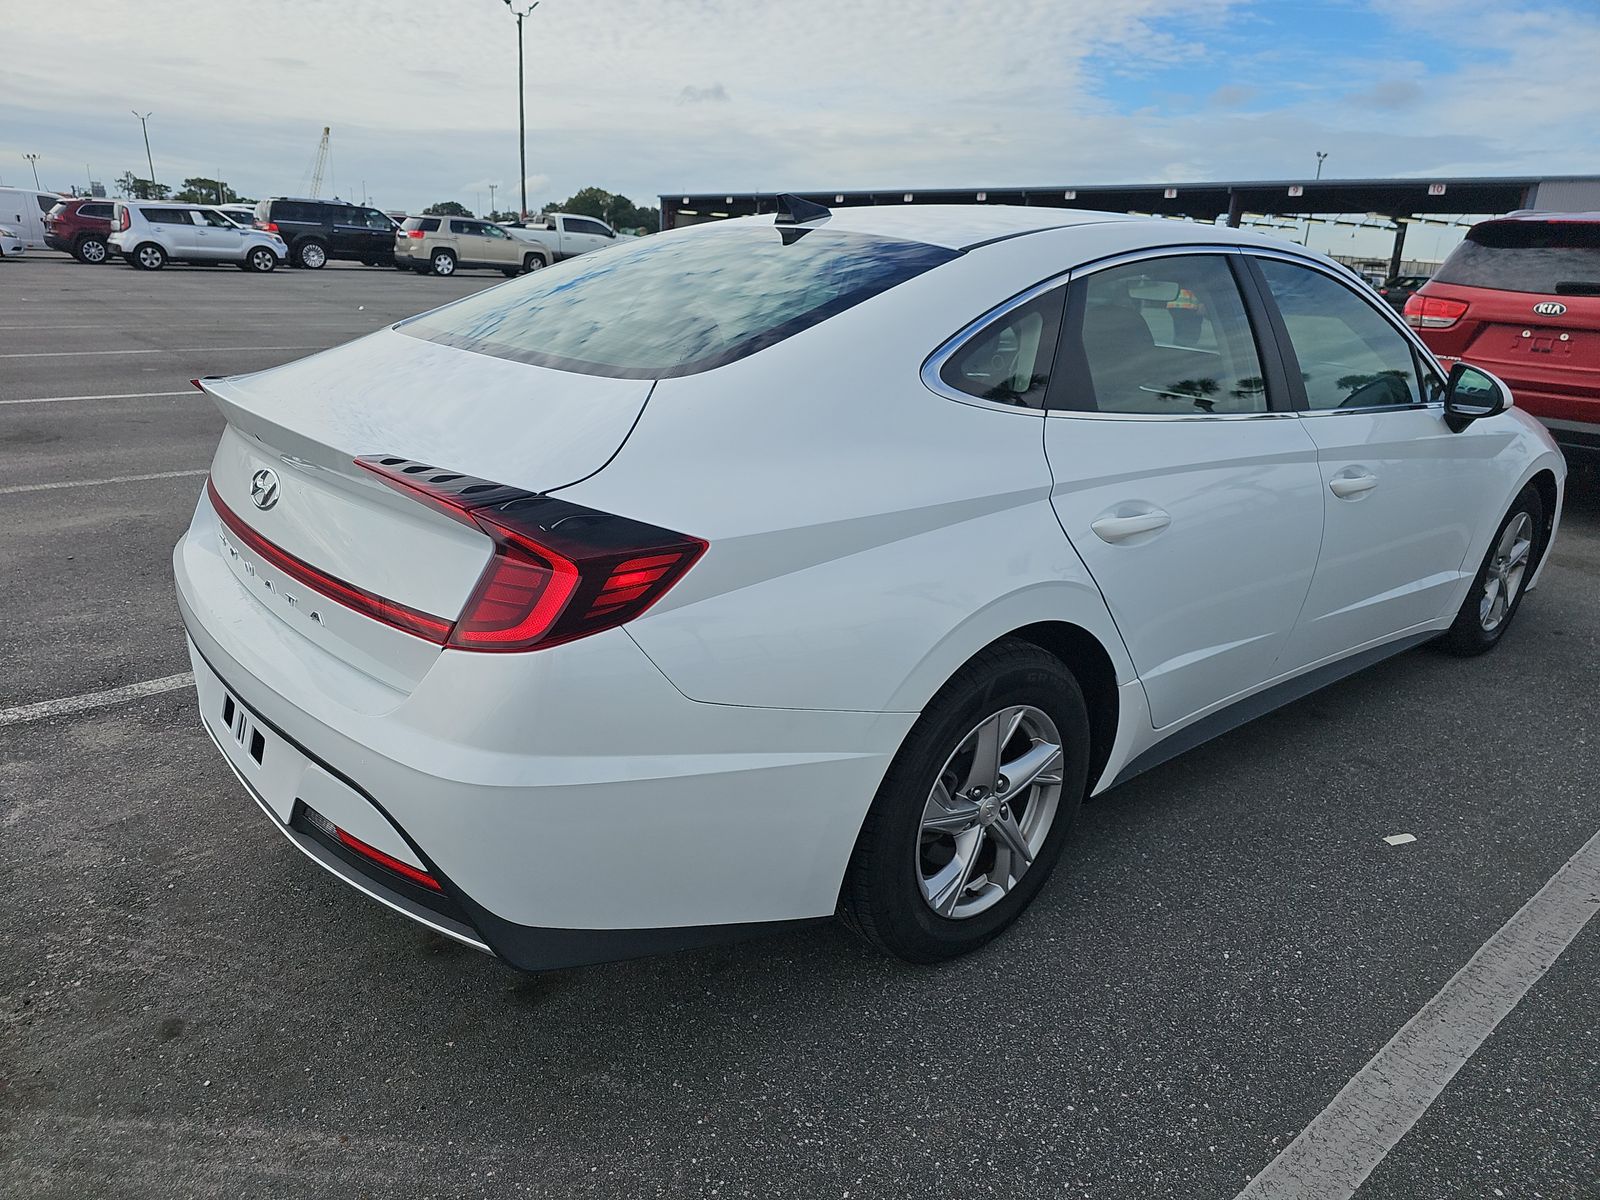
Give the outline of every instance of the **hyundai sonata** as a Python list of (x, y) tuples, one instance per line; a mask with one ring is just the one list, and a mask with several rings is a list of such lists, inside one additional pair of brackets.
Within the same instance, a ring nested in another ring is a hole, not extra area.
[(836, 913), (885, 951), (926, 962), (975, 949), (1014, 920), (1047, 882), (1081, 801), (1221, 732), (1423, 640), (1471, 655), (1499, 643), (1539, 576), (1559, 515), (1566, 468), (1548, 436), (1488, 373), (1460, 365), (1447, 375), (1401, 319), (1346, 269), (1299, 247), (1209, 226), (1042, 208), (904, 206), (836, 211), (788, 198), (781, 212), (642, 238), (482, 292), (341, 347), (264, 372), (203, 381), (227, 425), (175, 568), (205, 727), (272, 823), (309, 857), (390, 908), (530, 970), (698, 945)]

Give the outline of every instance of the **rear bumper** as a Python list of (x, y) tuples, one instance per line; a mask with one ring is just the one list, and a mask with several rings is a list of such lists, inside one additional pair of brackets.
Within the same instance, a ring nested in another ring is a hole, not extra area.
[(48, 248), (70, 253), (73, 249), (72, 241), (55, 233), (47, 233), (44, 238), (45, 244)]
[[(203, 721), (227, 760), (283, 834), (319, 864), (397, 911), (528, 970), (552, 969), (739, 939), (788, 923), (831, 916), (857, 831), (886, 768), (915, 716), (741, 708), (690, 702), (665, 680), (622, 629), (529, 655), (483, 655), (446, 651), (411, 693), (390, 690), (315, 646), (244, 589), (222, 562), (205, 505), (174, 553), (179, 603), (190, 638)], [(308, 807), (365, 842), (425, 871), (440, 883), (442, 906), (401, 888), (382, 871), (341, 859), (307, 827)], [(252, 736), (236, 737), (222, 716), (229, 697), (263, 738), (261, 760), (251, 758)]]

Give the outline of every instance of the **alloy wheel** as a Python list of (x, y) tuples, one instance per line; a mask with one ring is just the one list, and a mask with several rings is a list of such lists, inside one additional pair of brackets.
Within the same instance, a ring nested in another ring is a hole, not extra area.
[(300, 255), (302, 265), (311, 269), (318, 269), (324, 266), (326, 262), (326, 253), (321, 246), (315, 243), (311, 243), (302, 248)]
[(137, 257), (140, 265), (148, 269), (156, 269), (164, 264), (164, 254), (160, 249), (152, 245), (145, 245), (139, 249)]
[(1479, 622), (1484, 632), (1493, 632), (1504, 622), (1521, 588), (1531, 554), (1533, 523), (1529, 514), (1523, 511), (1517, 513), (1507, 525), (1501, 536), (1487, 568), (1479, 610)]
[(86, 239), (80, 246), (80, 254), (83, 262), (96, 264), (104, 261), (107, 256), (107, 248), (103, 242), (93, 239)]
[(1005, 708), (986, 717), (961, 740), (940, 771), (925, 803), (916, 846), (918, 881), (925, 902), (941, 917), (961, 921), (988, 909), (1009, 893), (1032, 865), (1049, 834), (1057, 814), (1063, 781), (1062, 737), (1048, 714), (1030, 704)]

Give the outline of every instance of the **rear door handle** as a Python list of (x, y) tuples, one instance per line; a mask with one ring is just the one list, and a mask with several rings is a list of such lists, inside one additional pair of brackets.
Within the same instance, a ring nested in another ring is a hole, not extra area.
[(1117, 543), (1140, 534), (1162, 530), (1171, 524), (1170, 514), (1160, 509), (1153, 509), (1148, 511), (1132, 515), (1102, 517), (1092, 522), (1089, 528), (1106, 543)]
[(1330, 481), (1329, 486), (1335, 496), (1344, 499), (1360, 495), (1377, 487), (1379, 482), (1377, 475), (1363, 472), (1358, 474), (1349, 474), (1336, 477)]

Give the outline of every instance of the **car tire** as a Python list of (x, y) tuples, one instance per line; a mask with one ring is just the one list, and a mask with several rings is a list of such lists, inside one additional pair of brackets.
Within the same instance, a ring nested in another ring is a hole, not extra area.
[(308, 269), (318, 270), (325, 266), (328, 260), (327, 248), (324, 244), (313, 239), (308, 239), (298, 244), (295, 249), (294, 256), (296, 265)]
[(168, 254), (156, 243), (140, 243), (128, 257), (128, 261), (137, 268), (148, 270), (158, 270), (165, 266), (168, 260)]
[(454, 274), (457, 264), (456, 256), (448, 250), (437, 250), (431, 256), (429, 269), (432, 274), (438, 276), (449, 276)]
[[(1006, 638), (980, 652), (949, 680), (924, 710), (891, 763), (858, 836), (840, 896), (839, 913), (846, 924), (882, 951), (917, 964), (940, 961), (978, 949), (1012, 923), (1042, 889), (1063, 849), (1086, 788), (1090, 746), (1089, 722), (1082, 690), (1063, 662), (1030, 643)], [(998, 742), (998, 765), (1025, 763), (1023, 755), (1060, 752), (1024, 794), (991, 768), (994, 787), (973, 791), (986, 738)], [(1020, 834), (1029, 861), (1014, 875), (1020, 852), (1008, 848)]]
[(1531, 483), (1519, 494), (1496, 529), (1479, 570), (1448, 632), (1438, 641), (1442, 649), (1460, 656), (1474, 656), (1487, 652), (1500, 642), (1520, 607), (1526, 583), (1543, 553), (1545, 533), (1543, 498)]
[(522, 269), (524, 273), (534, 272), (542, 269), (548, 265), (543, 257), (538, 254), (530, 253), (525, 256)]
[(247, 270), (254, 273), (270, 273), (275, 270), (278, 264), (278, 257), (272, 250), (264, 246), (259, 246), (248, 251), (242, 266)]
[(80, 262), (97, 265), (106, 262), (109, 256), (108, 246), (103, 239), (92, 235), (81, 238), (74, 248), (73, 254)]

